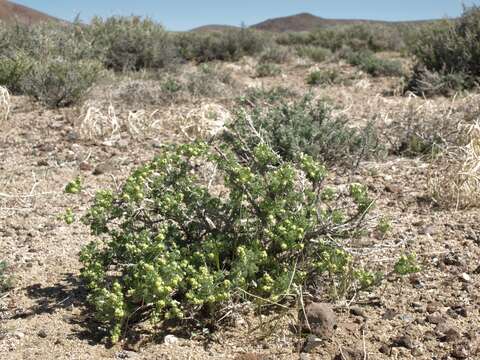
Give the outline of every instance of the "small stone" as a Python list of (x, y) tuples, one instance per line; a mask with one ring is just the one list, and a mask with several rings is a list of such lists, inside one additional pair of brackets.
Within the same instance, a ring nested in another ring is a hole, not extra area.
[(305, 308), (305, 315), (302, 309), (299, 313), (299, 318), (302, 325), (303, 330), (311, 333), (318, 336), (322, 339), (328, 339), (332, 337), (334, 333), (336, 326), (336, 316), (332, 309), (330, 305), (325, 303), (315, 303), (315, 302), (308, 304)]
[(365, 354), (363, 350), (361, 350), (353, 348), (343, 348), (341, 352), (340, 352), (335, 356), (334, 360), (361, 360), (368, 359), (368, 354)]
[(441, 340), (443, 341), (450, 342), (454, 342), (460, 339), (461, 338), (461, 334), (454, 328), (450, 328), (446, 331), (445, 331), (444, 335)]
[(455, 305), (451, 306), (451, 309), (457, 314), (463, 317), (467, 317), (469, 316), (469, 312), (467, 307), (463, 305), (459, 304), (457, 305)]
[(44, 159), (40, 159), (39, 161), (38, 159), (37, 165), (40, 166), (48, 166), (49, 164), (48, 165), (48, 160)]
[(454, 349), (451, 355), (453, 357), (457, 359), (468, 359), (469, 357), (469, 353), (465, 346), (461, 345)]
[(179, 340), (175, 335), (169, 334), (170, 335), (166, 335), (164, 339), (164, 343), (167, 345), (171, 345), (175, 344), (179, 342)]
[(138, 355), (136, 352), (127, 350), (124, 350), (116, 354), (116, 359), (133, 359), (139, 356)]
[(93, 168), (92, 165), (86, 162), (81, 162), (79, 166), (80, 170), (85, 171), (92, 171)]
[(379, 347), (379, 352), (386, 355), (390, 355), (391, 351), (391, 347), (386, 344), (382, 344), (380, 348)]
[(368, 318), (363, 309), (357, 306), (355, 306), (350, 308), (350, 313), (356, 316), (359, 316), (365, 319), (367, 319)]
[(439, 303), (435, 302), (431, 302), (433, 303), (429, 303), (426, 308), (426, 311), (430, 314), (434, 313), (439, 310), (440, 306), (441, 307)]
[(305, 341), (303, 348), (303, 352), (305, 353), (309, 353), (320, 345), (321, 345), (322, 341), (322, 340), (314, 335), (309, 335)]
[(13, 333), (13, 336), (18, 339), (19, 339), (19, 340), (24, 338), (25, 336), (25, 334), (21, 332), (17, 331)]
[(403, 347), (409, 349), (413, 349), (414, 346), (413, 341), (410, 336), (406, 335), (404, 335), (393, 339), (392, 344), (392, 346), (401, 347)]
[(441, 316), (429, 314), (429, 315), (426, 316), (426, 321), (432, 324), (438, 325), (439, 324), (445, 322), (445, 319)]
[(48, 335), (46, 331), (42, 329), (43, 330), (41, 330), (36, 334), (41, 338), (46, 338)]
[(462, 273), (460, 276), (460, 281), (468, 283), (472, 282), (471, 281), (471, 277), (466, 273)]
[(93, 175), (101, 175), (113, 171), (113, 167), (111, 164), (105, 163), (101, 163), (96, 166), (93, 172)]

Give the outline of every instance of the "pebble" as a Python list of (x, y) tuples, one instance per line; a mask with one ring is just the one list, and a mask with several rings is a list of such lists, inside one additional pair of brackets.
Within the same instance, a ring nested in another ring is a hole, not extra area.
[(451, 355), (456, 359), (468, 359), (469, 357), (469, 353), (466, 348), (462, 345), (458, 346), (453, 350), (453, 351)]
[(13, 336), (18, 339), (20, 340), (21, 339), (25, 337), (25, 334), (21, 332), (17, 331), (13, 333)]
[(46, 338), (48, 335), (46, 331), (42, 329), (43, 330), (41, 330), (36, 334), (41, 338)]
[(363, 309), (357, 306), (355, 306), (350, 308), (350, 313), (356, 316), (359, 316), (365, 319), (367, 319), (368, 318)]
[(179, 341), (179, 339), (174, 335), (168, 334), (170, 335), (166, 335), (164, 339), (164, 343), (168, 345), (172, 345), (178, 343)]
[(321, 345), (322, 341), (322, 340), (314, 335), (309, 335), (305, 341), (303, 348), (303, 352), (305, 353), (309, 353), (320, 345)]
[(333, 335), (337, 323), (335, 314), (329, 304), (312, 302), (305, 307), (305, 315), (302, 309), (300, 310), (299, 315), (303, 330), (311, 333), (323, 339), (330, 339)]
[(467, 282), (465, 283), (470, 283), (471, 281), (471, 277), (466, 273), (462, 273), (460, 276), (460, 281)]
[(113, 167), (111, 164), (105, 163), (101, 163), (96, 166), (93, 172), (93, 175), (101, 175), (113, 171)]
[(404, 335), (393, 339), (392, 344), (392, 346), (401, 347), (403, 347), (409, 349), (413, 349), (414, 346), (413, 341), (410, 336), (406, 335)]

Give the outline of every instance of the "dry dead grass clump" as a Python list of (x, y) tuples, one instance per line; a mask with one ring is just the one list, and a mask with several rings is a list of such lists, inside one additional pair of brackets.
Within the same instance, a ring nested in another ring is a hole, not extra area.
[(480, 122), (477, 121), (464, 130), (468, 142), (465, 146), (450, 147), (436, 158), (432, 163), (429, 178), (429, 188), (433, 199), (442, 207), (454, 207), (457, 209), (479, 206), (480, 202)]
[(10, 109), (11, 103), (9, 91), (5, 87), (1, 86), (0, 87), (0, 122), (7, 121), (10, 113)]
[(230, 111), (220, 104), (209, 102), (201, 102), (196, 104), (174, 105), (153, 110), (118, 110), (111, 104), (105, 107), (87, 103), (82, 109), (76, 126), (81, 137), (90, 140), (114, 140), (126, 135), (139, 140), (151, 137), (166, 136), (175, 139), (189, 140), (208, 137), (216, 134), (230, 117)]

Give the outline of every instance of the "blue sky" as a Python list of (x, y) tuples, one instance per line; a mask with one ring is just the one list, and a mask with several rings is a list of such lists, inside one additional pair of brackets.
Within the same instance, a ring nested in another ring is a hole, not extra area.
[[(316, 15), (328, 18), (357, 18), (381, 20), (410, 20), (427, 19), (458, 16), (462, 10), (462, 0), (456, 0), (239, 0), (171, 0), (167, 1), (155, 0), (13, 0), (14, 2), (37, 9), (67, 20), (72, 20), (78, 12), (83, 20), (87, 21), (94, 15), (106, 16), (119, 15), (138, 15), (147, 16), (161, 22), (168, 30), (186, 30), (199, 26), (209, 24), (222, 24), (239, 25), (243, 22), (247, 25), (255, 24), (268, 18), (291, 15), (302, 12), (309, 12)], [(463, 3), (472, 3), (471, 0)]]

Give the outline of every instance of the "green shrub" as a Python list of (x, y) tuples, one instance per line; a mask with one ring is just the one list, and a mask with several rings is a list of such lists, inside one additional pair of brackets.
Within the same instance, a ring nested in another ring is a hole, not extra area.
[(263, 52), (260, 57), (259, 63), (267, 63), (282, 64), (288, 62), (290, 58), (291, 54), (288, 48), (277, 46), (271, 46), (266, 49)]
[(7, 87), (8, 90), (13, 93), (17, 93), (21, 92), (21, 84), (25, 77), (28, 73), (32, 67), (33, 63), (32, 59), (25, 54), (19, 51), (13, 55), (9, 56), (4, 55), (0, 57), (0, 85)]
[(377, 138), (373, 128), (368, 127), (361, 131), (348, 127), (345, 119), (334, 118), (331, 114), (329, 106), (323, 102), (315, 102), (308, 97), (291, 104), (284, 100), (271, 106), (265, 110), (254, 108), (250, 111), (238, 111), (231, 123), (227, 124), (223, 136), (226, 141), (233, 144), (234, 148), (241, 154), (247, 149), (252, 148), (260, 141), (267, 142), (284, 160), (295, 160), (299, 154), (304, 153), (324, 162), (337, 165), (341, 164), (345, 165), (350, 164), (361, 157), (368, 157), (378, 150)]
[[(340, 247), (341, 239), (358, 232), (364, 213), (373, 205), (364, 186), (352, 183), (349, 193), (336, 194), (329, 200), (320, 200), (319, 196), (325, 189), (322, 184), (326, 174), (325, 168), (308, 156), (298, 156), (300, 162), (284, 162), (265, 144), (252, 148), (252, 158), (241, 160), (226, 148), (209, 146), (201, 143), (165, 148), (154, 160), (135, 170), (125, 182), (120, 191), (104, 190), (97, 192), (94, 203), (83, 219), (97, 239), (83, 248), (80, 258), (84, 266), (81, 273), (89, 292), (88, 301), (94, 308), (97, 319), (110, 328), (112, 342), (118, 341), (125, 328), (140, 320), (189, 319), (214, 321), (224, 315), (222, 310), (226, 304), (248, 300), (266, 304), (286, 302), (302, 286), (335, 287), (338, 296), (342, 296), (357, 278), (365, 278), (367, 273), (354, 264), (353, 257)], [(216, 183), (223, 189), (219, 192), (209, 185), (212, 165), (217, 171)]]
[(48, 59), (43, 62), (34, 64), (31, 69), (22, 82), (22, 91), (49, 107), (53, 108), (70, 106), (77, 103), (91, 87), (99, 76), (101, 69), (100, 63), (89, 61), (82, 61), (74, 62), (60, 58)]
[(281, 68), (278, 66), (274, 64), (270, 63), (259, 63), (257, 66), (255, 72), (256, 70), (255, 76), (258, 77), (272, 77), (281, 74)]
[(296, 49), (297, 55), (303, 58), (308, 58), (313, 61), (319, 63), (324, 61), (328, 59), (332, 54), (332, 52), (328, 49), (322, 47), (309, 45), (307, 46), (303, 45), (305, 46), (298, 46)]
[(340, 76), (338, 72), (334, 69), (325, 69), (323, 70), (317, 70), (310, 72), (306, 79), (306, 83), (313, 86), (327, 84), (331, 85), (340, 82)]
[(98, 18), (94, 18), (89, 28), (90, 34), (93, 39), (93, 46), (100, 59), (102, 59), (106, 67), (119, 71), (147, 69), (155, 69), (167, 67), (175, 63), (177, 53), (172, 40), (168, 33), (164, 30), (162, 26), (148, 19), (141, 19), (137, 17), (111, 17), (105, 20)]
[(228, 90), (234, 85), (234, 81), (230, 74), (232, 73), (213, 65), (203, 64), (196, 69), (195, 72), (188, 74), (186, 84), (186, 88), (191, 95), (198, 97), (208, 97), (225, 96)]
[(347, 62), (354, 66), (358, 66), (361, 70), (373, 76), (401, 76), (405, 74), (403, 68), (402, 63), (396, 60), (382, 59), (376, 56), (370, 51), (347, 51), (342, 55), (347, 61)]
[(261, 88), (251, 88), (247, 89), (246, 93), (240, 97), (239, 97), (238, 101), (240, 105), (248, 106), (252, 107), (262, 105), (272, 105), (276, 103), (284, 101), (288, 99), (292, 98), (298, 94), (289, 89), (284, 87), (274, 87), (269, 89)]
[(480, 56), (480, 44), (478, 40), (480, 36), (480, 7), (474, 6), (465, 9), (461, 17), (454, 21), (448, 21), (438, 22), (420, 31), (411, 45), (411, 50), (417, 61), (416, 66), (407, 90), (426, 95), (443, 94), (448, 94), (449, 90), (468, 89), (477, 86), (480, 75), (480, 64), (478, 60)]
[(252, 56), (261, 53), (268, 44), (268, 40), (260, 33), (245, 28), (240, 30), (229, 30), (220, 32), (202, 33), (190, 32), (192, 33), (177, 34), (175, 37), (175, 43), (178, 49), (180, 55), (184, 60), (193, 61), (200, 63), (216, 60), (225, 61), (237, 61), (243, 56), (247, 55)]

